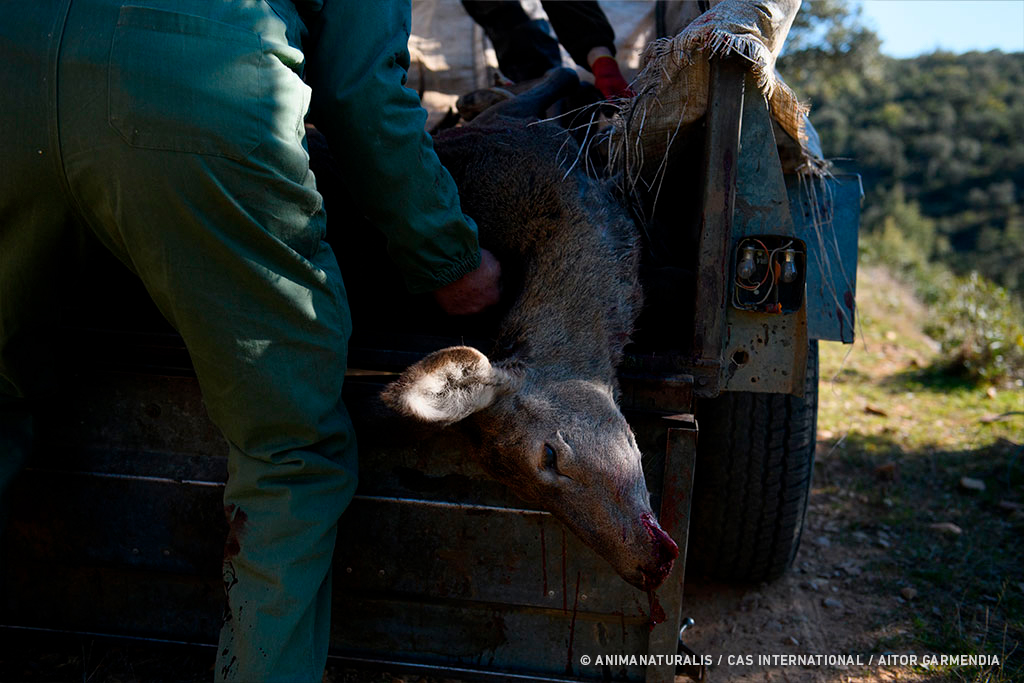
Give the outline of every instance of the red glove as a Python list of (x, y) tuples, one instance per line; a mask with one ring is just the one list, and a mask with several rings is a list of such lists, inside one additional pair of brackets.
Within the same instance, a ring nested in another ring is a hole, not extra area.
[(610, 56), (601, 56), (595, 60), (590, 67), (595, 79), (595, 85), (607, 100), (619, 97), (631, 97), (635, 95), (622, 75), (616, 60)]

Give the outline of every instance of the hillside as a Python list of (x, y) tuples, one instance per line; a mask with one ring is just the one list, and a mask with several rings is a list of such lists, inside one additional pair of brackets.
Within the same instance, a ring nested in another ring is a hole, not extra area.
[(878, 54), (877, 39), (849, 13), (824, 21), (835, 34), (812, 46), (802, 48), (798, 31), (796, 48), (780, 60), (780, 69), (797, 93), (812, 104), (812, 120), (820, 135), (826, 156), (837, 160), (838, 166), (863, 174), (866, 193), (863, 229), (875, 233), (892, 223), (920, 248), (925, 258), (943, 261), (962, 274), (973, 270), (1022, 296), (1024, 285), (1024, 135), (1024, 53), (978, 52), (957, 55), (939, 52), (910, 59), (894, 59)]

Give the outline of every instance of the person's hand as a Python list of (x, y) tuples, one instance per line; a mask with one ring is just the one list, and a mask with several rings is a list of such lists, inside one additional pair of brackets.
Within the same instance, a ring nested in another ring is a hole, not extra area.
[(478, 313), (489, 307), (498, 303), (500, 296), (500, 282), (501, 268), (500, 263), (490, 251), (481, 248), (481, 263), (477, 269), (468, 273), (461, 278), (433, 292), (434, 298), (445, 312), (450, 315), (466, 315)]
[(594, 84), (606, 99), (612, 99), (622, 97), (631, 97), (635, 95), (624, 78), (616, 61), (610, 54), (597, 56), (590, 65), (594, 78)]

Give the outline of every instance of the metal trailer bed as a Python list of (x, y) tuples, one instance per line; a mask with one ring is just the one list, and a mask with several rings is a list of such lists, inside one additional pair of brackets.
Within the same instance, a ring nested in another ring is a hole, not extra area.
[[(703, 222), (694, 320), (667, 321), (693, 336), (678, 342), (679, 351), (633, 348), (621, 370), (622, 406), (644, 454), (645, 473), (660, 522), (683, 551), (657, 596), (667, 621), (650, 628), (651, 603), (549, 514), (523, 504), (464, 456), (469, 445), (452, 429), (410, 438), (381, 412), (376, 394), (390, 374), (451, 340), (422, 336), (354, 338), (345, 397), (361, 438), (360, 490), (341, 523), (334, 573), (332, 654), (352, 664), (481, 680), (598, 680), (662, 682), (675, 679), (684, 623), (683, 580), (697, 435), (693, 398), (733, 389), (800, 392), (807, 338), (852, 340), (852, 283), (860, 191), (858, 179), (830, 179), (833, 220), (821, 235), (810, 222), (811, 208), (793, 181), (785, 186), (763, 97), (743, 97), (744, 71), (727, 61), (715, 71), (707, 135)], [(6, 539), (8, 574), (0, 590), (0, 625), (215, 644), (224, 605), (220, 560), (226, 530), (221, 501), (227, 445), (209, 422), (182, 343), (168, 332), (125, 331), (123, 323), (97, 325), (91, 320), (66, 331), (84, 351), (60, 392), (38, 405), (38, 450), (16, 486), (13, 517)], [(736, 247), (746, 236), (782, 234), (806, 243), (805, 294), (791, 313), (746, 312), (728, 304)], [(844, 276), (818, 262), (820, 241), (847, 270)], [(614, 656), (612, 664), (582, 666), (580, 656)], [(679, 671), (701, 679), (705, 670), (691, 658)]]

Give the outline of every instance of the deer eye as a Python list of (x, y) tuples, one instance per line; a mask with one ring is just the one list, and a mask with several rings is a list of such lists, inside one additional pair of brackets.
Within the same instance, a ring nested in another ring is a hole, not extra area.
[(556, 452), (549, 444), (544, 444), (544, 464), (545, 468), (557, 473), (559, 472), (558, 468)]

